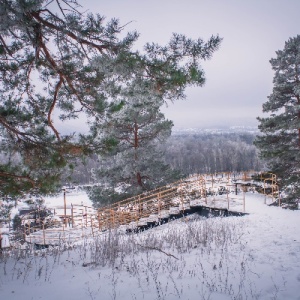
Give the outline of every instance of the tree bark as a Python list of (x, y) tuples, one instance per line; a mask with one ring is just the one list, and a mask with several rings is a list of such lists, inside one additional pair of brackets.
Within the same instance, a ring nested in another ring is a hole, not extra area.
[(137, 174), (137, 181), (138, 185), (142, 187), (143, 185), (142, 181), (142, 177), (139, 171)]

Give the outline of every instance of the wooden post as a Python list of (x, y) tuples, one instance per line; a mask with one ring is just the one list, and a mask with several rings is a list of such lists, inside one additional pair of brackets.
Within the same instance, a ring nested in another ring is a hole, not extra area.
[(245, 214), (245, 191), (243, 191), (243, 211)]
[(100, 216), (99, 211), (98, 209), (98, 216), (97, 214), (98, 222), (98, 226), (100, 232), (101, 229), (100, 220)]
[(114, 211), (111, 207), (110, 211), (111, 215), (111, 223), (113, 224), (110, 224), (110, 227), (113, 228), (115, 227), (115, 216)]
[(91, 221), (91, 225), (92, 235), (94, 237), (93, 222), (92, 217), (92, 214), (90, 217)]
[(141, 201), (141, 197), (139, 194), (138, 199), (138, 208), (139, 220), (142, 216), (142, 208)]
[(73, 205), (71, 202), (71, 212), (72, 224), (72, 228), (74, 228), (74, 210), (73, 212), (74, 207), (73, 209)]
[(157, 194), (158, 198), (158, 216), (160, 217), (161, 206), (160, 197), (160, 193)]
[(64, 221), (65, 225), (67, 225), (66, 212), (66, 192), (65, 188), (63, 193), (64, 199)]
[(265, 196), (264, 200), (264, 204), (266, 204), (267, 200), (266, 202), (266, 198), (265, 185), (265, 178), (264, 180), (264, 188), (263, 186), (264, 192), (264, 196)]
[(44, 222), (42, 226), (43, 234), (43, 244), (45, 245), (46, 244), (45, 241), (45, 233)]
[(88, 221), (87, 210), (87, 206), (85, 206), (85, 217), (86, 225), (86, 229), (88, 226)]
[(122, 223), (122, 212), (120, 207), (120, 203), (118, 203), (118, 207), (116, 208), (117, 220), (118, 225), (119, 227)]
[(227, 206), (228, 212), (230, 207), (229, 208), (230, 204), (229, 197), (229, 191), (226, 191), (227, 195), (227, 200), (228, 208)]
[(183, 212), (184, 212), (183, 196), (183, 184), (181, 179), (180, 189), (181, 187), (180, 191), (180, 195), (182, 208)]

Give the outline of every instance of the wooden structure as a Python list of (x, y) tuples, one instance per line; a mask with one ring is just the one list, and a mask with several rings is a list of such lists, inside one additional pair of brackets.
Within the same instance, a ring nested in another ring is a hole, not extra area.
[[(147, 227), (163, 223), (171, 219), (180, 217), (193, 212), (200, 208), (215, 209), (226, 211), (232, 210), (241, 213), (245, 213), (245, 194), (247, 190), (252, 184), (252, 176), (255, 172), (206, 174), (201, 175), (197, 174), (171, 184), (118, 202), (95, 210), (94, 208), (81, 205), (79, 206), (71, 205), (71, 213), (59, 216), (62, 222), (54, 224), (49, 221), (41, 223), (38, 228), (27, 228), (24, 233), (26, 241), (33, 243), (48, 244), (56, 244), (62, 241), (73, 241), (81, 238), (85, 236), (92, 236), (113, 229), (123, 229), (128, 231), (145, 229)], [(270, 177), (272, 182), (266, 181), (262, 181), (264, 190), (271, 185), (272, 191), (274, 190), (273, 196), (275, 197), (276, 186), (274, 177)]]

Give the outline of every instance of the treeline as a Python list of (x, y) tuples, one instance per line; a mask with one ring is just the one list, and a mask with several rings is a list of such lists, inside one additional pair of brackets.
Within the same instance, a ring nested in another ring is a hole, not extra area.
[(253, 144), (255, 137), (255, 135), (251, 133), (232, 133), (214, 134), (179, 135), (172, 135), (164, 146), (165, 158), (166, 161), (172, 168), (177, 169), (187, 175), (194, 173), (208, 173), (233, 171), (256, 170), (261, 170), (263, 164), (259, 158), (257, 149)]
[[(263, 162), (259, 159), (257, 149), (253, 144), (256, 135), (249, 133), (212, 133), (206, 134), (202, 133), (193, 135), (181, 134), (174, 134), (163, 144), (160, 147), (164, 155), (164, 160), (173, 169), (180, 171), (183, 175), (187, 175), (195, 173), (207, 173), (250, 170), (261, 170), (263, 166)], [(71, 183), (78, 184), (88, 184), (97, 183), (97, 179), (95, 175), (97, 169), (105, 167), (105, 161), (100, 160), (96, 154), (86, 160), (83, 164), (79, 159), (74, 165), (72, 173), (66, 172), (63, 180), (63, 184)]]

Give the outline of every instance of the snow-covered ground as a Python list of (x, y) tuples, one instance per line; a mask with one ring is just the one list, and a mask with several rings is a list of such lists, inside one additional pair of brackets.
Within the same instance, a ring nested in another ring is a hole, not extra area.
[[(151, 300), (156, 299), (208, 299), (212, 300), (227, 299), (277, 299), (300, 300), (300, 210), (293, 211), (265, 205), (264, 197), (258, 194), (246, 193), (246, 211), (250, 214), (243, 217), (234, 217), (205, 219), (191, 216), (184, 219), (180, 219), (138, 234), (126, 234), (113, 232), (102, 235), (95, 239), (86, 239), (71, 247), (66, 245), (56, 248), (28, 253), (15, 251), (10, 258), (7, 253), (3, 253), (0, 259), (0, 299), (88, 299), (147, 299)], [(60, 198), (56, 201), (64, 201)]]
[[(68, 208), (69, 208), (71, 204), (76, 205), (83, 205), (92, 206), (92, 203), (88, 196), (84, 190), (77, 190), (77, 189), (73, 192), (66, 192), (66, 204)], [(62, 191), (61, 193), (54, 197), (45, 197), (45, 206), (49, 208), (53, 208), (62, 207), (64, 206), (64, 196)]]

